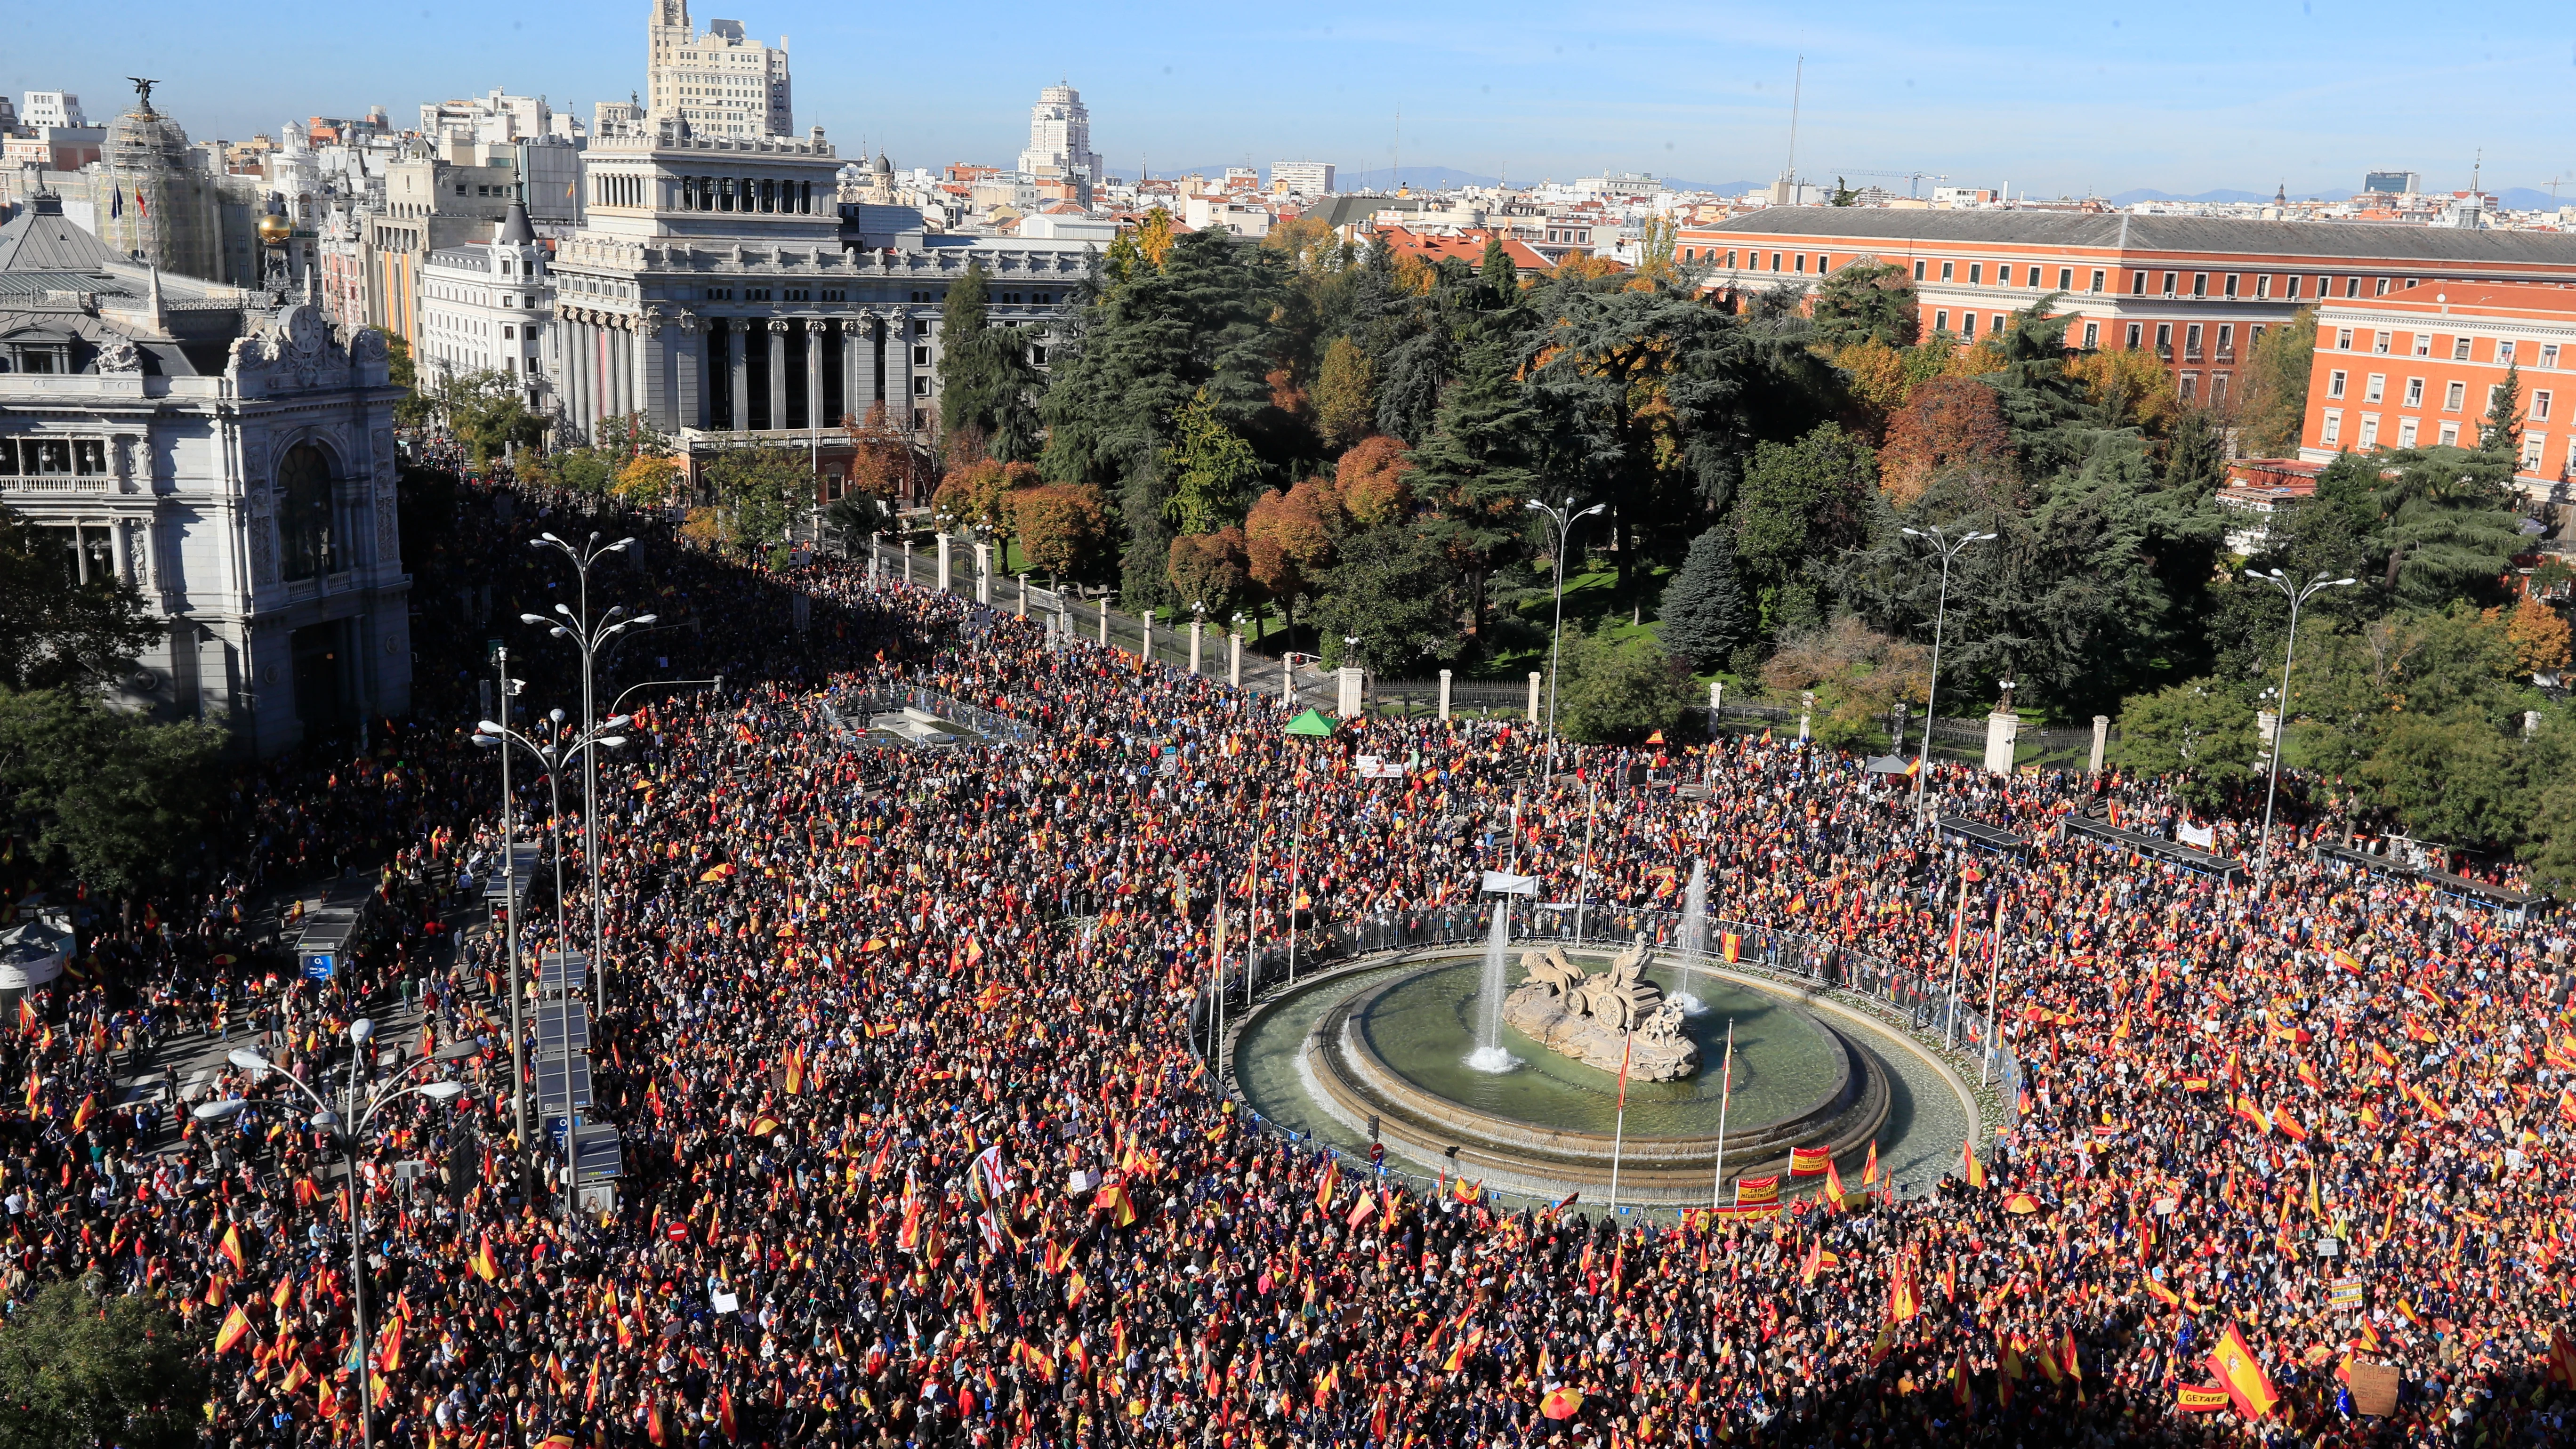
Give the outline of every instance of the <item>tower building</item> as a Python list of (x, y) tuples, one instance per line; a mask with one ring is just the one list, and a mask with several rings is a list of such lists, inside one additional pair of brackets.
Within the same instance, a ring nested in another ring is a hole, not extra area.
[(786, 136), (793, 132), (792, 93), (786, 37), (774, 49), (748, 37), (741, 21), (714, 18), (702, 34), (694, 29), (685, 0), (656, 0), (648, 26), (648, 88), (644, 110), (647, 125), (667, 120), (685, 123), (684, 134), (702, 137), (750, 138)]

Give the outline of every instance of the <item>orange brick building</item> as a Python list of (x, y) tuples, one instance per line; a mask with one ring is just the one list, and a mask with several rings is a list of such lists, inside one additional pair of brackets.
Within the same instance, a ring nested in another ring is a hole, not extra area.
[(2302, 460), (2322, 463), (2343, 451), (2477, 443), (2495, 391), (2511, 369), (2520, 380), (2522, 428), (2518, 482), (2527, 493), (2545, 498), (2576, 469), (2576, 430), (2570, 430), (2570, 408), (2576, 408), (2576, 287), (2530, 283), (2427, 282), (2378, 296), (2332, 301), (2322, 307), (2301, 447)]
[(2369, 303), (2426, 283), (2576, 283), (2576, 235), (2342, 223), (2280, 222), (2102, 212), (1994, 211), (1781, 207), (1681, 229), (1675, 241), (1683, 263), (1709, 268), (1706, 285), (1739, 301), (1782, 283), (1807, 291), (1833, 272), (1860, 260), (1903, 266), (1915, 280), (1924, 334), (1942, 330), (1969, 341), (2007, 325), (2008, 316), (2051, 290), (2063, 292), (2070, 347), (2153, 348), (2173, 366), (2183, 395), (2222, 402), (2253, 340), (2312, 303)]

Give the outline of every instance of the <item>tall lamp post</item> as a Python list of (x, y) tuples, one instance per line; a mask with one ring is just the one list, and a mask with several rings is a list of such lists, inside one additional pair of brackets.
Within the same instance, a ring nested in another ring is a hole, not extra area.
[(1938, 670), (1946, 623), (1946, 595), (1952, 562), (1965, 548), (1975, 543), (1994, 540), (1996, 534), (1971, 532), (1952, 537), (1938, 526), (1923, 530), (1907, 527), (1902, 530), (1905, 536), (1930, 539), (1941, 559), (1942, 569), (1939, 599), (1936, 611), (1936, 636), (1928, 685), (1924, 730), (1915, 773), (1915, 799), (1918, 822), (1922, 817), (1925, 806), (1925, 785), (1929, 774), (1928, 754), (1930, 737), (1936, 713)]
[(2322, 571), (2304, 584), (2296, 583), (2277, 567), (2259, 572), (2249, 571), (2248, 577), (2279, 589), (2289, 601), (2291, 612), (2288, 635), (2285, 644), (2284, 666), (2267, 770), (2266, 803), (2259, 847), (2259, 878), (2268, 882), (2271, 872), (2269, 837), (2273, 821), (2281, 746), (2289, 718), (2288, 698), (2298, 616), (2305, 601), (2327, 588), (2351, 586), (2358, 582), (2354, 577), (2330, 578)]
[[(587, 760), (594, 747), (615, 748), (625, 743), (624, 736), (587, 732), (570, 741), (546, 745), (499, 722), (480, 721), (471, 741), (476, 747), (500, 750), (506, 775), (509, 746), (514, 744), (531, 752), (545, 767), (556, 826), (558, 952), (569, 944), (562, 920), (560, 772), (575, 751)], [(510, 993), (513, 1113), (520, 1148), (524, 1150), (527, 1143), (524, 1100), (524, 1035), (522, 1015), (524, 988), (514, 956), (508, 980)], [(628, 716), (615, 716), (605, 723), (602, 729), (613, 730), (628, 724)]]
[[(371, 1094), (363, 1091), (374, 1027), (372, 1020), (361, 1017), (347, 1027), (352, 1051), (347, 1080), (339, 1108), (300, 1079), (278, 1070), (266, 1056), (247, 1048), (230, 1051), (229, 1062), (259, 1081), (276, 1074), (315, 1105), (309, 1125), (330, 1135), (342, 1151), (347, 1173), (347, 1221), (351, 1239), (352, 1307), (362, 1445), (372, 1447), (372, 1404), (367, 1378), (369, 1335), (366, 1314), (367, 1273), (365, 1243), (359, 1222), (358, 1141), (381, 1110), (402, 1097), (416, 1094), (441, 1105), (452, 1102), (464, 1092), (464, 1085), (451, 1079), (405, 1085), (405, 1079), (423, 1065), (454, 1059), (443, 1053), (418, 1057)], [(191, 1114), (197, 1120), (208, 1124), (232, 1118), (250, 1105), (248, 1098), (232, 1098), (200, 1104)]]
[[(591, 568), (608, 554), (624, 552), (634, 541), (631, 536), (603, 546), (595, 531), (579, 549), (548, 531), (532, 542), (533, 547), (558, 549), (575, 567), (579, 582), (579, 612), (559, 603), (554, 607), (562, 622), (534, 614), (523, 614), (521, 621), (548, 626), (551, 636), (571, 640), (582, 658), (582, 732), (585, 740), (595, 734), (595, 663), (601, 646), (628, 627), (654, 624), (658, 615), (645, 614), (622, 620), (623, 606), (612, 606), (595, 628), (586, 601)], [(605, 1012), (604, 897), (599, 875), (595, 764), (588, 751), (583, 752), (583, 784), (585, 871), (591, 900), (592, 966), (595, 977), (594, 993), (599, 1009)]]
[(1548, 700), (1546, 773), (1552, 777), (1556, 742), (1557, 685), (1561, 651), (1563, 575), (1572, 522), (1604, 511), (1606, 504), (1596, 503), (1580, 511), (1573, 511), (1573, 498), (1569, 495), (1561, 508), (1536, 499), (1529, 500), (1525, 507), (1541, 513), (1555, 523), (1557, 539), (1554, 574), (1554, 622), (1552, 634)]

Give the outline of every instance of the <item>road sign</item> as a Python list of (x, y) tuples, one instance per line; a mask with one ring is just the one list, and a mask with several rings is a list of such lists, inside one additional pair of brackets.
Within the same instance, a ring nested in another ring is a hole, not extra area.
[(335, 958), (333, 954), (317, 953), (305, 957), (303, 961), (303, 973), (307, 978), (319, 981), (331, 979), (335, 972)]

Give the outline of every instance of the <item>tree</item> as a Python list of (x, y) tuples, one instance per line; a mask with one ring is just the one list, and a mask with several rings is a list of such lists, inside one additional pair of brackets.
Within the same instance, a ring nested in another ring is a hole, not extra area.
[(1063, 579), (1102, 577), (1108, 564), (1109, 515), (1101, 490), (1089, 484), (1054, 484), (1011, 492), (1008, 496), (1011, 524), (1029, 566)]
[(493, 369), (442, 377), (431, 391), (432, 402), (479, 468), (487, 468), (496, 460), (519, 449), (534, 448), (545, 438), (547, 421), (528, 409), (518, 379)]
[(1006, 460), (1036, 456), (1039, 426), (1028, 398), (1041, 377), (1029, 359), (1025, 337), (1017, 327), (992, 325), (986, 307), (991, 278), (979, 260), (972, 260), (945, 293), (941, 323), (940, 422), (951, 451), (981, 451)]
[(1345, 453), (1336, 468), (1335, 491), (1344, 509), (1360, 527), (1373, 528), (1403, 521), (1408, 514), (1412, 498), (1406, 479), (1414, 467), (1410, 451), (1396, 438), (1379, 434)]
[(1252, 579), (1284, 610), (1294, 637), (1296, 599), (1312, 590), (1333, 563), (1335, 546), (1347, 524), (1330, 482), (1322, 479), (1301, 480), (1286, 491), (1270, 490), (1254, 503), (1245, 523), (1247, 559)]
[(2182, 409), (2165, 444), (2165, 479), (2167, 487), (2205, 495), (2212, 494), (2226, 482), (2227, 464), (2224, 430), (2209, 407), (2187, 406)]
[(91, 1295), (77, 1281), (57, 1280), (22, 1298), (0, 1331), (0, 1398), (9, 1408), (0, 1418), (0, 1449), (56, 1449), (60, 1446), (116, 1444), (126, 1449), (180, 1449), (198, 1443), (208, 1379), (191, 1334), (152, 1297), (138, 1294)]
[(1939, 378), (1920, 385), (1888, 423), (1886, 443), (1879, 452), (1879, 475), (1890, 502), (1901, 509), (1921, 496), (1937, 472), (1954, 468), (2008, 475), (2013, 471), (2014, 450), (1995, 390), (1981, 382), (1960, 378)]
[(1468, 347), (1458, 379), (1445, 394), (1431, 435), (1412, 455), (1411, 489), (1429, 510), (1421, 526), (1440, 543), (1462, 576), (1467, 631), (1482, 635), (1491, 575), (1523, 547), (1529, 536), (1525, 505), (1537, 481), (1530, 464), (1537, 441), (1533, 434), (1536, 418), (1515, 375), (1513, 352), (1503, 338), (1487, 334)]
[(665, 506), (677, 498), (685, 487), (687, 479), (685, 464), (677, 457), (663, 453), (638, 452), (616, 472), (610, 491), (638, 507), (655, 508)]
[(2488, 410), (2482, 423), (2479, 450), (2506, 458), (2518, 466), (2522, 416), (2518, 363), (2509, 363), (2505, 379), (2492, 389)]
[(1928, 648), (1873, 631), (1855, 615), (1845, 614), (1827, 626), (1805, 628), (1785, 637), (1761, 671), (1764, 684), (1776, 691), (1815, 693), (1814, 737), (1830, 747), (1854, 747), (1870, 738), (1899, 702), (1919, 702), (1927, 698), (1930, 677)]
[(405, 395), (395, 403), (394, 418), (397, 426), (409, 430), (423, 429), (433, 420), (435, 411), (433, 402), (423, 395), (418, 383), (417, 365), (407, 340), (398, 333), (379, 327), (373, 327), (387, 348), (389, 384), (404, 389)]
[(32, 525), (18, 512), (0, 503), (0, 688), (31, 689), (101, 684), (120, 672), (133, 658), (166, 636), (167, 625), (154, 614), (135, 585), (95, 567), (90, 583), (77, 583), (76, 563), (57, 533)]
[(806, 453), (793, 447), (765, 446), (725, 449), (704, 467), (703, 474), (723, 512), (722, 545), (740, 558), (777, 560), (784, 552), (788, 526), (796, 512), (811, 500), (813, 482)]
[(849, 489), (899, 503), (912, 502), (926, 482), (930, 463), (926, 451), (903, 429), (890, 422), (884, 402), (872, 402), (863, 418), (844, 417), (841, 427), (853, 444), (853, 457), (847, 483)]
[(1755, 637), (1754, 625), (1736, 576), (1732, 530), (1722, 523), (1706, 530), (1693, 542), (1683, 564), (1666, 587), (1659, 613), (1659, 639), (1664, 649), (1703, 672), (1715, 670)]
[(97, 698), (63, 689), (0, 691), (0, 818), (11, 819), (33, 846), (34, 860), (97, 888), (128, 897), (177, 877), (203, 858), (193, 853), (217, 799), (225, 740), (219, 729), (192, 723), (158, 724), (109, 708)]
[(1676, 728), (1695, 700), (1688, 666), (1645, 641), (1624, 648), (1610, 639), (1569, 626), (1563, 642), (1563, 679), (1556, 722), (1568, 737), (1585, 742), (1636, 742), (1653, 732)]
[(2149, 435), (2163, 436), (2183, 407), (2170, 369), (2148, 348), (2123, 348), (2082, 353), (2066, 361), (2066, 371), (2106, 422), (2115, 427), (2134, 427)]
[[(1492, 308), (1505, 308), (1519, 303), (1521, 290), (1518, 267), (1500, 236), (1489, 236), (1480, 259), (1478, 275), (1486, 294), (1485, 303)], [(1668, 264), (1670, 259), (1672, 235), (1668, 232), (1662, 236), (1662, 248)]]
[(1883, 440), (1888, 419), (1905, 404), (1915, 384), (1906, 367), (1909, 352), (1871, 337), (1832, 352), (1831, 359), (1844, 376), (1848, 390), (1864, 416), (1864, 427), (1872, 441)]
[[(2317, 310), (2313, 306), (2300, 309), (2288, 323), (2271, 329), (2252, 342), (2240, 373), (2237, 407), (2241, 448), (2251, 457), (2292, 457), (2301, 443), (2317, 327)], [(2161, 366), (2157, 373), (2170, 376)]]
[(2196, 806), (2210, 809), (2225, 803), (2233, 786), (2243, 781), (2265, 758), (2252, 707), (2242, 695), (2209, 678), (2202, 678), (2131, 698), (2120, 714), (2120, 762), (2127, 768), (2163, 779), (2168, 790)]
[[(2381, 559), (2379, 587), (2406, 602), (2430, 606), (2463, 596), (2498, 597), (2513, 556), (2527, 547), (2511, 481), (2516, 461), (2509, 431), (2492, 435), (2505, 438), (2505, 447), (2470, 450), (2439, 446), (2380, 455), (2357, 465), (2377, 472), (2370, 502), (2379, 515), (2371, 534), (2372, 553)], [(2500, 425), (2490, 416), (2490, 432)]]
[(1396, 347), (1387, 357), (1383, 383), (1378, 390), (1377, 428), (1408, 443), (1417, 443), (1428, 437), (1445, 386), (1455, 364), (1448, 328), (1436, 320)]
[(1224, 621), (1247, 599), (1251, 585), (1246, 540), (1241, 526), (1231, 525), (1212, 532), (1182, 535), (1172, 541), (1166, 567), (1182, 607), (1202, 606), (1209, 617)]
[(1323, 575), (1314, 617), (1327, 654), (1344, 657), (1343, 637), (1358, 637), (1361, 643), (1349, 649), (1347, 658), (1379, 674), (1405, 676), (1452, 661), (1464, 645), (1456, 626), (1456, 572), (1436, 543), (1418, 530), (1402, 526), (1367, 529), (1343, 539), (1332, 565)]
[(1348, 448), (1373, 431), (1376, 409), (1374, 365), (1366, 353), (1349, 335), (1335, 337), (1325, 351), (1314, 394), (1318, 429), (1328, 447)]
[(1847, 347), (1868, 340), (1892, 347), (1911, 346), (1919, 336), (1919, 300), (1909, 273), (1899, 265), (1854, 261), (1835, 272), (1818, 288), (1810, 311), (1818, 341), (1829, 348)]
[(2410, 711), (2394, 717), (2371, 755), (2355, 771), (2372, 802), (2392, 812), (2416, 838), (2473, 846), (2518, 838), (2534, 804), (2524, 792), (2511, 743), (2493, 723), (2473, 716), (2427, 717)]
[(1162, 471), (1172, 491), (1164, 519), (1184, 535), (1202, 533), (1241, 522), (1260, 474), (1260, 461), (1249, 444), (1220, 420), (1204, 388), (1174, 418), (1171, 442), (1162, 453)]
[(1800, 625), (1821, 622), (1821, 612), (1806, 578), (1808, 561), (1828, 559), (1867, 540), (1875, 482), (1872, 456), (1865, 445), (1833, 424), (1823, 424), (1793, 444), (1759, 443), (1738, 494), (1734, 520), (1736, 569), (1753, 602), (1762, 632), (1772, 635)]
[(2508, 639), (2515, 651), (2517, 669), (2528, 674), (2564, 671), (2571, 658), (2571, 629), (2565, 618), (2539, 599), (2525, 594), (2505, 618)]

